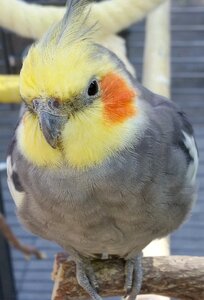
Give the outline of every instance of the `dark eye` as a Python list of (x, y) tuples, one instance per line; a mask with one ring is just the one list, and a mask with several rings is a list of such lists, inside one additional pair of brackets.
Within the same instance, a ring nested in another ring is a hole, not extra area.
[(37, 110), (39, 105), (39, 101), (37, 100), (33, 100), (32, 103), (32, 108), (35, 110)]
[(87, 90), (88, 96), (94, 96), (98, 94), (99, 89), (98, 82), (95, 80), (93, 80), (90, 84), (88, 88), (88, 92)]

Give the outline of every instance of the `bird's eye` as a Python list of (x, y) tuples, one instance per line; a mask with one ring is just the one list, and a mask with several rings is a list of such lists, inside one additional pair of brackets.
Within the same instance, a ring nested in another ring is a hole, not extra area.
[(99, 89), (98, 82), (95, 80), (93, 80), (90, 84), (88, 88), (88, 92), (87, 90), (88, 96), (96, 96), (98, 93)]

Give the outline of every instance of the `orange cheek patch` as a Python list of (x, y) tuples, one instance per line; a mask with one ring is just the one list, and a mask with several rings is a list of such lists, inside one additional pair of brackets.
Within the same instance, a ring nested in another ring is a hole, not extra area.
[(134, 116), (136, 113), (136, 109), (134, 105), (134, 101), (136, 94), (134, 90), (128, 86), (126, 82), (119, 76), (113, 73), (109, 73), (109, 74), (105, 76), (102, 80), (101, 84), (102, 94), (102, 98), (104, 105), (105, 113), (105, 117), (111, 121), (115, 123), (122, 122), (127, 119)]

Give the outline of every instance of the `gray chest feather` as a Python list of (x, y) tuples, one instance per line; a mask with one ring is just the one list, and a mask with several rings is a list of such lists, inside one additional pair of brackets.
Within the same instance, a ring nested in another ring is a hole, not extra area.
[(184, 205), (182, 201), (181, 210), (175, 205), (181, 186), (177, 186), (177, 194), (165, 193), (168, 188), (165, 180), (161, 183), (156, 173), (152, 173), (154, 166), (150, 158), (143, 161), (135, 157), (125, 161), (121, 158), (108, 164), (108, 166), (81, 173), (66, 170), (47, 172), (43, 170), (33, 169), (28, 172), (29, 166), (20, 172), (21, 178), (26, 178), (24, 203), (19, 210), (19, 214), (24, 224), (34, 233), (48, 239), (53, 240), (69, 251), (71, 249), (84, 255), (92, 255), (98, 253), (105, 253), (126, 256), (131, 253), (139, 252), (153, 239), (166, 235), (180, 224), (186, 213), (181, 213)]

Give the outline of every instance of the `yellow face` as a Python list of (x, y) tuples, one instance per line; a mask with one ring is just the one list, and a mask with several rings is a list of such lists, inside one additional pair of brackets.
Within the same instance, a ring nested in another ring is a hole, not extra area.
[(20, 91), (22, 97), (28, 106), (18, 130), (18, 144), (21, 151), (28, 160), (39, 166), (57, 167), (65, 163), (75, 168), (84, 168), (99, 164), (113, 155), (117, 155), (117, 151), (125, 147), (132, 138), (133, 118), (138, 113), (134, 102), (136, 94), (129, 82), (119, 74), (115, 64), (108, 55), (96, 51), (95, 46), (85, 42), (81, 42), (66, 50), (62, 48), (55, 49), (51, 47), (48, 51), (37, 46), (32, 48), (24, 62), (20, 77)]
[(52, 97), (60, 100), (61, 101), (69, 101), (76, 95), (85, 89), (92, 78), (97, 75), (101, 77), (110, 71), (113, 67), (110, 62), (106, 57), (101, 57), (102, 60), (93, 60), (90, 45), (86, 42), (81, 42), (79, 43), (75, 43), (74, 47), (71, 47), (66, 50), (60, 47), (56, 49), (53, 45), (48, 50), (37, 47), (32, 47), (26, 59), (25, 59), (20, 76), (20, 92), (22, 97), (26, 102), (30, 102), (37, 97), (45, 98)]

